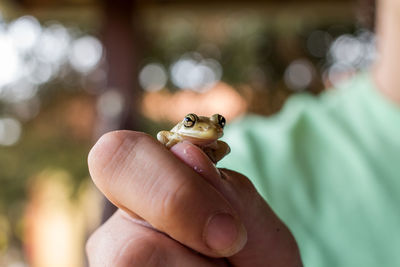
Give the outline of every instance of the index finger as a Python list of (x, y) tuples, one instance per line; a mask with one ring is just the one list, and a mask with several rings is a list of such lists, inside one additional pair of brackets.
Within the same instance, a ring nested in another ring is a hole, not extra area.
[(94, 182), (110, 201), (122, 209), (132, 212), (143, 218), (156, 228), (164, 232), (176, 240), (205, 255), (217, 257), (225, 257), (235, 254), (244, 246), (247, 240), (246, 231), (236, 212), (224, 197), (194, 171), (178, 159), (153, 138), (143, 133), (126, 131), (118, 131), (109, 133), (101, 137), (89, 154), (88, 160), (90, 173)]

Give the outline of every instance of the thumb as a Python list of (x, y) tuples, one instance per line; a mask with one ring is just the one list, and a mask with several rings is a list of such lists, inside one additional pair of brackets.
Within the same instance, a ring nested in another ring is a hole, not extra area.
[(236, 172), (225, 169), (217, 169), (200, 148), (189, 143), (180, 143), (171, 148), (172, 152), (186, 164), (190, 166), (221, 193), (238, 213), (247, 231), (248, 240), (244, 248), (234, 255), (228, 258), (229, 262), (236, 266), (272, 266), (276, 267), (283, 266), (302, 266), (299, 250), (295, 240), (288, 228), (283, 223), (259, 194), (248, 178)]

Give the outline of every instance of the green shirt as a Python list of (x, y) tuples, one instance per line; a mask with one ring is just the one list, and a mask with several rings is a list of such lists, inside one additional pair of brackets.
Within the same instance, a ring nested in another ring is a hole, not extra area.
[(304, 94), (289, 99), (282, 111), (278, 115), (268, 118), (257, 116), (248, 116), (229, 126), (223, 139), (230, 144), (232, 152), (220, 162), (218, 166), (229, 168), (245, 174), (255, 185), (260, 193), (291, 230), (299, 245), (303, 261), (305, 266), (354, 266), (400, 266), (400, 108), (388, 100), (377, 90), (368, 74), (362, 74), (336, 89), (330, 90), (318, 97), (314, 97)]

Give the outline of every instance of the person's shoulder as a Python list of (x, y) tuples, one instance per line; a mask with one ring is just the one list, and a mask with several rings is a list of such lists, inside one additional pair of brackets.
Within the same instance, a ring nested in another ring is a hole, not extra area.
[(267, 143), (275, 146), (279, 144), (283, 144), (294, 140), (293, 134), (297, 138), (308, 136), (308, 133), (326, 131), (328, 135), (341, 130), (344, 127), (353, 127), (353, 122), (364, 118), (365, 114), (363, 112), (372, 87), (371, 80), (368, 73), (360, 73), (351, 79), (337, 86), (337, 88), (328, 89), (319, 95), (313, 95), (309, 93), (299, 93), (289, 98), (283, 107), (277, 114), (270, 116), (264, 116), (252, 114), (247, 114), (229, 123), (225, 132), (224, 139), (239, 147), (243, 146), (242, 151), (249, 147), (254, 148)]
[(326, 122), (333, 123), (346, 123), (359, 116), (364, 116), (362, 111), (368, 106), (376, 104), (375, 96), (376, 90), (369, 71), (365, 71), (354, 75), (350, 78), (334, 85), (333, 87), (327, 88), (321, 93), (317, 95), (312, 95), (308, 93), (301, 93), (289, 98), (278, 116), (285, 120), (291, 120), (298, 123), (304, 121), (314, 124), (320, 124)]

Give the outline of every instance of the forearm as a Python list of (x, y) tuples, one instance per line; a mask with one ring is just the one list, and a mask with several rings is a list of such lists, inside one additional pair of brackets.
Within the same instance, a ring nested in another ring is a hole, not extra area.
[(377, 4), (378, 9), (377, 16), (378, 52), (378, 59), (373, 69), (374, 78), (380, 91), (390, 99), (400, 105), (400, 73), (399, 75), (400, 66), (400, 1), (396, 0), (379, 0)]

